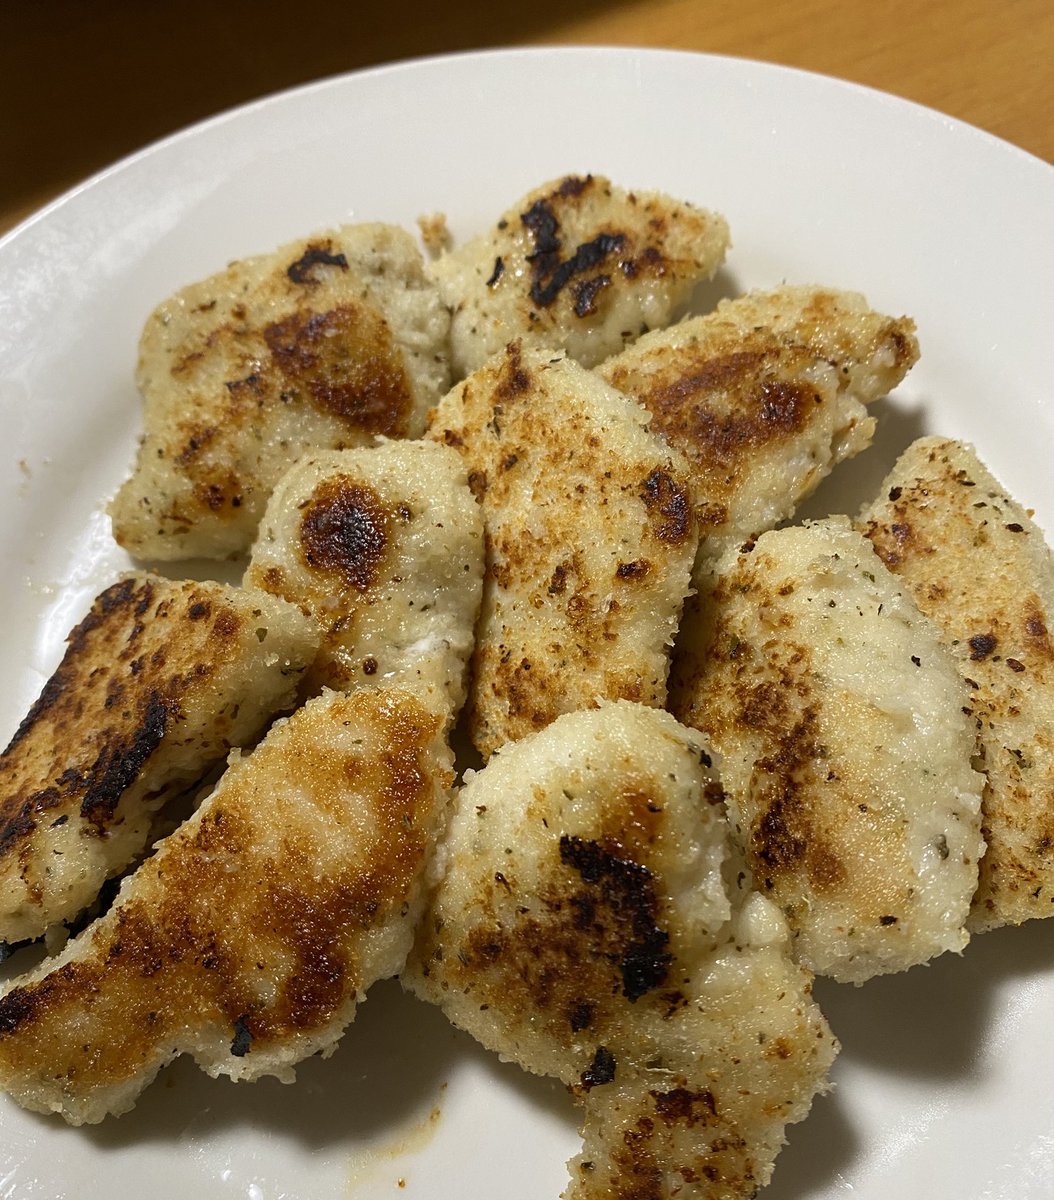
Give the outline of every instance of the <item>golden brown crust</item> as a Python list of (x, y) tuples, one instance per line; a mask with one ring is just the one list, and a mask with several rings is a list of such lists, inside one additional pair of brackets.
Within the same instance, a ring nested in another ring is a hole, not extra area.
[(240, 1077), (287, 1073), (290, 1064), (335, 1042), (365, 988), (379, 976), (396, 972), (408, 947), (423, 872), (450, 783), (449, 758), (439, 735), (441, 720), (404, 693), (372, 691), (345, 697), (326, 694), (274, 729), (253, 754), (231, 768), (210, 798), (126, 883), (113, 909), (69, 946), (56, 967), (44, 967), (0, 997), (0, 1082), (22, 1102), (79, 1123), (125, 1108), (164, 1063), (179, 1053), (190, 1052), (208, 1071)]
[(269, 256), (234, 262), (222, 273), (184, 289), (153, 312), (142, 334), (137, 379), (144, 398), (146, 431), (133, 478), (122, 488), (113, 506), (115, 536), (130, 552), (162, 559), (199, 554), (217, 558), (246, 548), (272, 487), (289, 463), (307, 450), (368, 444), (376, 435), (417, 436), (422, 430), (424, 413), (447, 383), (444, 349), (447, 321), (434, 288), (425, 281), (421, 258), (408, 235), (392, 227), (356, 225), (286, 246)]
[(633, 347), (599, 366), (598, 373), (615, 387), (639, 400), (652, 415), (650, 428), (684, 453), (692, 465), (694, 495), (704, 554), (711, 557), (787, 518), (836, 463), (866, 447), (874, 424), (862, 407), (896, 386), (919, 356), (913, 322), (872, 313), (858, 295), (814, 287), (786, 287), (722, 302), (715, 312), (645, 336)]
[(981, 778), (969, 767), (974, 748), (973, 728), (962, 713), (966, 690), (933, 631), (860, 535), (843, 519), (766, 532), (749, 551), (727, 554), (699, 603), (706, 616), (689, 631), (702, 639), (691, 647), (699, 674), (681, 679), (677, 715), (698, 722), (720, 755), (730, 814), (756, 886), (780, 905), (795, 935), (795, 954), (811, 971), (858, 983), (876, 974), (902, 970), (967, 942), (963, 930), (983, 848), (979, 818)]
[(664, 703), (668, 646), (674, 634), (697, 542), (685, 461), (646, 430), (646, 413), (560, 353), (525, 349), (514, 343), (447, 395), (434, 412), (429, 437), (458, 449), (485, 520), (487, 565), (469, 708), (472, 739), (485, 756), (503, 743), (544, 727), (559, 713), (592, 706), (601, 698), (622, 698), (660, 706)]
[[(810, 979), (787, 955), (787, 929), (767, 900), (736, 900), (733, 920), (722, 874), (726, 822), (702, 746), (666, 714), (629, 703), (562, 716), (543, 732), (503, 749), (461, 791), (445, 850), (449, 863), (402, 980), (490, 1048), (526, 1069), (562, 1079), (583, 1107), (584, 1151), (571, 1165), (570, 1197), (748, 1197), (769, 1175), (786, 1123), (803, 1118), (837, 1048), (810, 996)], [(710, 1191), (718, 1171), (728, 1190)]]
[(952, 439), (922, 438), (907, 449), (886, 480), (878, 498), (861, 515), (861, 526), (890, 570), (903, 580), (921, 609), (934, 622), (967, 682), (969, 711), (976, 723), (981, 749), (979, 765), (988, 776), (983, 798), (983, 829), (988, 847), (969, 925), (978, 931), (1054, 913), (1054, 654), (1049, 631), (1054, 623), (1054, 562), (1040, 530), (1020, 504), (1011, 498), (969, 447)]
[(0, 758), (0, 889), (5, 901), (0, 931), (9, 938), (38, 936), (49, 923), (74, 916), (108, 876), (121, 870), (143, 850), (152, 815), (167, 798), (198, 780), (234, 746), (256, 736), (272, 713), (293, 703), (297, 682), (317, 648), (318, 636), (296, 610), (261, 594), (208, 583), (174, 583), (151, 575), (130, 576), (105, 590), (69, 637), (66, 653)]

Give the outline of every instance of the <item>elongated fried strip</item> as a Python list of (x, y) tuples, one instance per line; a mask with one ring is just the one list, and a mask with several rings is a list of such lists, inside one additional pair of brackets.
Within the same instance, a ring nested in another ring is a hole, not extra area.
[(710, 591), (702, 597), (698, 675), (682, 681), (673, 706), (680, 716), (705, 732), (719, 754), (734, 829), (757, 886), (781, 906), (793, 931), (795, 955), (812, 970), (857, 984), (876, 974), (903, 970), (968, 941), (964, 927), (984, 847), (980, 832), (981, 777), (970, 767), (975, 745), (973, 724), (964, 713), (966, 689), (936, 632), (863, 538), (844, 518), (768, 532), (749, 550), (722, 558)]
[(429, 437), (459, 450), (483, 514), (486, 542), (486, 573), (468, 709), (470, 734), (483, 755), (550, 722), (561, 713), (620, 697), (660, 706), (665, 702), (669, 647), (675, 634), (697, 544), (697, 533), (688, 494), (688, 471), (682, 456), (648, 432), (643, 409), (558, 352), (525, 350), (516, 342), (448, 394), (433, 413)]
[(1049, 630), (1054, 622), (1054, 559), (1039, 527), (993, 476), (970, 447), (954, 440), (932, 437), (916, 441), (897, 462), (874, 502), (860, 515), (861, 526), (890, 570), (900, 579), (932, 621), (968, 683), (967, 702), (976, 723), (980, 749), (979, 764), (986, 776), (983, 798), (983, 830), (988, 849), (981, 863), (980, 882), (969, 924), (976, 932), (1054, 913), (1054, 654)]

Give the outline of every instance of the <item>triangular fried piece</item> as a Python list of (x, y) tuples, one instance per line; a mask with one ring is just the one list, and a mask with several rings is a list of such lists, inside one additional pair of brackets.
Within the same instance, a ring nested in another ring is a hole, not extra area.
[(132, 575), (105, 590), (69, 637), (65, 655), (0, 759), (0, 939), (11, 942), (38, 937), (52, 924), (72, 918), (93, 901), (104, 881), (122, 871), (145, 851), (153, 819), (167, 800), (198, 781), (232, 749), (256, 739), (274, 713), (293, 707), (300, 678), (317, 650), (319, 635), (294, 607), (263, 593), (203, 582), (172, 582), (152, 575)]

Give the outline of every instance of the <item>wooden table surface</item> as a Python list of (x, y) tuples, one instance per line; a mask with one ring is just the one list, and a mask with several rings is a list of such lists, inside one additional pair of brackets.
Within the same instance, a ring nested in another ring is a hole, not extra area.
[(4, 0), (0, 8), (0, 232), (94, 171), (168, 133), (226, 108), (293, 85), (364, 66), (418, 55), (505, 45), (601, 43), (687, 49), (768, 60), (850, 79), (912, 99), (981, 127), (1054, 163), (1054, 3), (1048, 0), (558, 0), (511, 4), (479, 0), (402, 0), (401, 4), (363, 4), (348, 0)]

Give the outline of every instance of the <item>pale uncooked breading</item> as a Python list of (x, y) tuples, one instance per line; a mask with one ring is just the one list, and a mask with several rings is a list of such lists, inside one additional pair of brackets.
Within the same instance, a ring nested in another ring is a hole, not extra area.
[(450, 320), (410, 235), (392, 226), (368, 223), (320, 233), (269, 254), (232, 263), (225, 271), (181, 290), (155, 310), (146, 323), (140, 345), (137, 382), (143, 397), (145, 429), (134, 472), (110, 506), (116, 540), (138, 557), (162, 560), (195, 557), (221, 558), (248, 549), (272, 487), (292, 462), (308, 450), (369, 445), (376, 435), (417, 437), (423, 430), (427, 410), (449, 385), (446, 343)]
[(128, 1110), (161, 1067), (180, 1054), (190, 1054), (207, 1073), (248, 1081), (267, 1074), (291, 1081), (295, 1064), (312, 1054), (331, 1053), (368, 985), (401, 969), (421, 907), (425, 868), (446, 812), (453, 771), (440, 717), (400, 690), (364, 690), (346, 696), (328, 691), (274, 727), (251, 755), (234, 761), (210, 797), (123, 885), (113, 908), (70, 943), (61, 955), (8, 986), (0, 997), (0, 1085), (28, 1109), (58, 1113), (75, 1125)]
[(653, 416), (650, 428), (686, 454), (693, 469), (693, 493), (700, 525), (700, 555), (708, 560), (785, 520), (837, 464), (869, 446), (875, 423), (864, 407), (897, 386), (919, 356), (913, 321), (872, 312), (861, 295), (812, 286), (786, 286), (722, 302), (714, 312), (646, 335), (632, 347), (599, 366), (598, 373), (616, 387), (639, 400)]
[(719, 215), (655, 192), (625, 191), (601, 176), (567, 176), (540, 186), (514, 204), (490, 230), (440, 258), (430, 268), (452, 313), (451, 358), (456, 379), (474, 370), (515, 337), (532, 346), (560, 347), (588, 367), (619, 351), (646, 329), (665, 326), (689, 300), (695, 286), (711, 277), (723, 261), (729, 242), (728, 223)]
[(468, 708), (471, 737), (484, 757), (500, 745), (546, 725), (560, 713), (594, 705), (600, 699), (629, 699), (660, 706), (665, 702), (669, 647), (675, 634), (697, 544), (697, 533), (688, 491), (689, 478), (684, 457), (648, 432), (645, 410), (557, 351), (525, 350), (514, 343), (445, 396), (432, 417), (429, 437), (458, 449), (466, 464), (469, 482), (482, 507), (486, 541), (486, 572)]
[(915, 442), (897, 462), (874, 502), (861, 513), (861, 526), (890, 570), (899, 578), (935, 626), (968, 683), (967, 703), (976, 721), (980, 750), (979, 765), (986, 775), (983, 803), (983, 830), (988, 844), (969, 926), (976, 932), (1054, 913), (1054, 652), (1049, 631), (1054, 623), (1054, 560), (1041, 532), (1026, 510), (1010, 496), (968, 445), (931, 436)]
[[(801, 1119), (823, 1084), (837, 1045), (810, 996), (810, 977), (788, 959), (786, 926), (773, 904), (759, 895), (732, 909), (723, 871), (728, 832), (719, 790), (698, 737), (658, 710), (623, 702), (561, 717), (544, 731), (503, 749), (462, 787), (440, 861), (446, 870), (423, 921), (402, 982), (486, 1046), (530, 1071), (555, 1077), (570, 1087), (583, 1109), (585, 1150), (572, 1164), (571, 1197), (749, 1196), (768, 1179), (787, 1123)], [(726, 1192), (709, 1191), (715, 1176), (726, 1182)]]
[(66, 653), (0, 759), (0, 939), (12, 942), (39, 936), (52, 924), (73, 918), (94, 899), (104, 881), (127, 867), (146, 847), (155, 815), (166, 801), (200, 779), (232, 749), (253, 740), (276, 712), (294, 706), (299, 679), (317, 651), (319, 634), (295, 607), (262, 593), (207, 583), (176, 583), (151, 575), (132, 575), (105, 590), (69, 637)]
[(731, 818), (758, 888), (781, 905), (794, 934), (798, 960), (818, 973), (857, 983), (879, 973), (899, 971), (966, 944), (965, 924), (984, 846), (980, 831), (981, 777), (970, 767), (975, 748), (973, 721), (965, 715), (966, 687), (935, 630), (861, 535), (842, 518), (765, 533), (747, 553), (729, 552), (701, 604), (705, 619), (695, 627), (697, 672), (671, 704), (680, 719), (705, 732), (720, 755)]
[(281, 479), (265, 512), (244, 581), (297, 604), (322, 627), (322, 649), (304, 683), (308, 694), (324, 685), (344, 692), (358, 686), (399, 686), (454, 715), (465, 700), (467, 662), (472, 651), (482, 585), (484, 545), (481, 511), (468, 487), (465, 466), (454, 449), (426, 441), (403, 441), (355, 450), (318, 453), (301, 461)]

